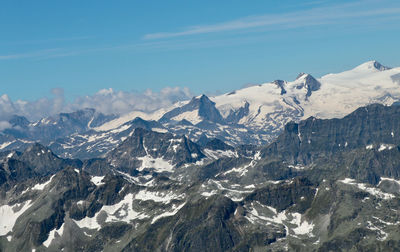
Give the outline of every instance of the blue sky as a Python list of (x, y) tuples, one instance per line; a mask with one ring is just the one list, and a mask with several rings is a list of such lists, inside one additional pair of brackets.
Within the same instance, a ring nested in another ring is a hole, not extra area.
[(400, 66), (400, 2), (384, 0), (348, 1), (240, 1), (236, 0), (226, 1), (48, 1), (5, 1), (0, 2), (0, 94), (6, 94), (14, 101), (18, 99), (30, 101), (53, 96), (51, 89), (61, 88), (68, 102), (110, 87), (118, 91), (141, 93), (148, 89), (158, 92), (165, 87), (188, 87), (192, 94), (227, 92), (249, 84), (260, 83), (277, 79), (293, 80), (299, 72), (307, 72), (317, 77), (330, 72), (340, 72), (372, 59), (390, 66)]

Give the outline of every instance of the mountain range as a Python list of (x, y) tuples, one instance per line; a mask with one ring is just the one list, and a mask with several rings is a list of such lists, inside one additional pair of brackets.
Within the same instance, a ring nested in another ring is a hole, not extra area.
[(92, 109), (62, 114), (32, 122), (16, 115), (8, 121), (14, 126), (1, 134), (0, 171), (0, 251), (397, 251), (400, 247), (399, 215), (400, 203), (400, 68), (387, 68), (372, 60), (347, 72), (326, 75), (318, 79), (303, 73), (293, 82), (276, 81), (246, 88), (216, 97), (199, 96), (151, 114), (136, 111), (124, 116), (104, 115)]
[(400, 100), (400, 68), (392, 68), (386, 67), (375, 61), (369, 61), (348, 71), (335, 74), (329, 74), (317, 79), (309, 74), (300, 73), (295, 81), (290, 82), (279, 80), (234, 91), (219, 96), (209, 97), (205, 95), (194, 97), (190, 100), (176, 103), (171, 107), (148, 113), (136, 111), (123, 115), (104, 115), (92, 109), (87, 109), (70, 113), (63, 113), (32, 122), (21, 116), (15, 116), (8, 120), (12, 127), (0, 133), (0, 150), (23, 149), (35, 142), (39, 142), (51, 148), (58, 155), (65, 158), (88, 158), (101, 157), (133, 133), (134, 129), (138, 127), (159, 132), (169, 132), (180, 135), (185, 135), (200, 145), (206, 143), (210, 139), (217, 138), (233, 146), (239, 145), (244, 143), (258, 145), (268, 144), (281, 133), (285, 125), (291, 121), (297, 122), (312, 116), (319, 118), (340, 118), (353, 111), (359, 107), (374, 103), (390, 105)]

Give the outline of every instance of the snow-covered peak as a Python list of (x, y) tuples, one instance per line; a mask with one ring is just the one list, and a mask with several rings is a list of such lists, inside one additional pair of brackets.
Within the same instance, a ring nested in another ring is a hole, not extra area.
[(388, 68), (375, 61), (369, 61), (354, 68), (348, 71), (335, 74), (328, 74), (319, 79), (321, 83), (321, 89), (313, 94), (308, 104), (303, 105), (305, 112), (305, 118), (309, 116), (315, 116), (321, 118), (325, 118), (342, 117), (359, 107), (374, 103), (381, 103), (386, 105), (390, 105), (394, 102), (400, 100), (400, 88), (398, 80), (400, 76), (400, 68)]
[(391, 69), (390, 67), (384, 66), (375, 60), (370, 60), (372, 61), (368, 61), (354, 68), (353, 70), (360, 71), (383, 71)]
[(168, 112), (163, 115), (160, 120), (161, 122), (176, 121), (180, 121), (185, 120), (191, 122), (192, 124), (196, 124), (201, 122), (205, 120), (217, 123), (222, 123), (222, 118), (219, 111), (215, 107), (215, 103), (211, 100), (204, 94), (200, 96), (194, 97), (186, 104), (184, 106), (178, 107)]
[(301, 72), (301, 74), (300, 72), (296, 78), (296, 80), (302, 79), (306, 79), (307, 77), (308, 75), (309, 77), (309, 74)]
[(295, 81), (287, 83), (290, 84), (288, 85), (294, 86), (298, 89), (305, 87), (309, 92), (318, 90), (320, 86), (320, 84), (312, 75), (305, 73), (300, 73), (297, 77)]

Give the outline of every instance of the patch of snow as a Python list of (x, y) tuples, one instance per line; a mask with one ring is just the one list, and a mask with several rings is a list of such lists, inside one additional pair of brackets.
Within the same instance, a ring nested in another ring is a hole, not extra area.
[[(229, 170), (221, 174), (225, 175), (231, 173), (238, 173), (238, 174), (240, 177), (245, 175), (248, 171), (248, 169), (253, 167), (257, 164), (256, 160), (260, 160), (261, 159), (260, 154), (260, 152), (257, 152), (254, 156), (253, 160), (250, 161), (250, 163), (237, 168), (236, 167), (232, 168)], [(218, 176), (219, 174), (215, 175)], [(237, 153), (236, 154), (237, 156)]]
[(400, 180), (396, 180), (392, 178), (382, 177), (381, 177), (379, 182), (378, 185), (378, 186), (384, 181), (390, 181), (396, 183), (400, 186)]
[(16, 141), (13, 141), (9, 142), (5, 142), (1, 144), (0, 145), (0, 149), (3, 149), (15, 142)]
[(138, 178), (132, 176), (127, 173), (122, 172), (120, 171), (116, 171), (120, 174), (123, 175), (125, 179), (131, 183), (135, 183), (140, 184), (140, 182)]
[(197, 161), (196, 161), (195, 165), (199, 166), (204, 165), (205, 161), (205, 158), (202, 159)]
[(74, 221), (79, 227), (80, 228), (96, 229), (97, 230), (101, 228), (101, 227), (97, 221), (96, 218), (97, 215), (94, 215), (96, 216), (89, 218), (91, 217), (86, 217), (80, 220), (74, 220)]
[[(165, 109), (161, 109), (152, 113), (147, 113), (139, 111), (134, 111), (130, 113), (124, 115), (111, 121), (107, 122), (104, 124), (98, 127), (94, 128), (93, 129), (97, 131), (108, 131), (114, 129), (115, 129), (132, 120), (138, 117), (139, 117), (145, 120), (157, 120), (161, 118), (165, 113), (171, 109), (172, 108), (167, 108)], [(181, 104), (179, 103), (176, 104), (171, 107), (179, 106)]]
[(378, 233), (378, 237), (376, 238), (380, 241), (383, 241), (387, 239), (388, 235), (389, 234), (385, 232), (380, 228), (374, 225), (371, 221), (367, 221), (368, 226), (367, 224), (368, 229), (369, 229), (373, 231), (377, 231)]
[[(243, 200), (243, 195), (246, 194), (253, 192), (253, 190), (240, 190), (228, 188), (224, 187), (221, 183), (222, 182), (226, 183), (227, 181), (228, 180), (219, 181), (215, 181), (217, 180), (210, 179), (205, 186), (203, 183), (201, 187), (206, 189), (201, 194), (202, 196), (207, 197), (211, 196), (212, 195), (220, 193), (229, 198), (233, 201), (239, 201)], [(231, 187), (235, 187), (234, 185)]]
[(87, 128), (90, 129), (91, 129), (91, 124), (93, 121), (95, 117), (93, 116), (89, 122), (88, 121)]
[(165, 160), (162, 158), (153, 158), (152, 156), (148, 155), (143, 157), (138, 157), (137, 159), (142, 161), (142, 165), (137, 170), (141, 171), (145, 169), (146, 168), (151, 168), (158, 172), (173, 172), (174, 168), (174, 166), (170, 164), (167, 160)]
[(371, 144), (369, 145), (367, 145), (366, 148), (368, 150), (373, 149), (373, 145)]
[(380, 189), (372, 187), (368, 187), (366, 184), (362, 183), (357, 183), (354, 179), (346, 178), (342, 180), (339, 180), (339, 182), (355, 186), (361, 190), (362, 190), (376, 197), (378, 197), (386, 200), (395, 198), (395, 195), (388, 193), (382, 192)]
[[(289, 229), (293, 231), (295, 235), (307, 235), (311, 237), (315, 236), (312, 233), (314, 226), (312, 223), (302, 219), (302, 215), (299, 213), (287, 213), (286, 210), (278, 213), (276, 209), (272, 207), (268, 206), (267, 207), (272, 213), (273, 215), (271, 218), (262, 214), (255, 208), (252, 202), (252, 206), (246, 217), (249, 221), (253, 223), (261, 221), (265, 221), (270, 223), (274, 223), (284, 225), (287, 235), (290, 235)], [(291, 228), (292, 224), (296, 227)], [(265, 206), (259, 204), (260, 206), (265, 207)]]
[(381, 144), (378, 150), (380, 152), (387, 149), (390, 150), (395, 147), (393, 146), (395, 145), (389, 144)]
[(91, 182), (97, 186), (99, 186), (105, 184), (105, 183), (101, 181), (104, 179), (104, 176), (92, 176), (91, 178)]
[(194, 125), (202, 121), (203, 120), (198, 114), (198, 110), (192, 110), (194, 111), (190, 111), (184, 112), (170, 119), (177, 121), (180, 121), (184, 119), (190, 122)]
[(141, 190), (135, 195), (135, 199), (138, 200), (142, 200), (144, 201), (151, 200), (155, 202), (161, 202), (165, 204), (167, 204), (172, 200), (176, 199), (180, 200), (184, 198), (184, 195), (177, 195), (172, 193), (154, 192), (146, 190)]
[(49, 233), (49, 235), (46, 241), (43, 242), (43, 244), (45, 247), (49, 247), (49, 246), (54, 239), (56, 238), (55, 236), (56, 234), (61, 237), (63, 234), (64, 224), (64, 222), (60, 228), (56, 230), (56, 229), (51, 230)]
[(120, 221), (129, 223), (134, 220), (139, 219), (145, 219), (149, 217), (147, 214), (143, 213), (136, 212), (132, 207), (132, 203), (134, 199), (134, 195), (131, 193), (129, 193), (119, 202), (113, 205), (105, 205), (92, 217), (86, 217), (80, 220), (74, 220), (75, 222), (80, 228), (99, 229), (101, 228), (101, 225), (98, 223), (97, 218), (100, 213), (105, 212), (107, 215), (105, 222), (116, 222)]
[(154, 223), (159, 219), (166, 217), (175, 215), (186, 203), (186, 202), (178, 206), (174, 206), (172, 207), (174, 210), (170, 212), (166, 212), (155, 217), (153, 219), (151, 223), (153, 224)]
[(49, 180), (41, 184), (37, 184), (31, 188), (34, 190), (43, 190), (45, 187), (46, 186), (50, 183), (55, 175), (53, 175)]
[(393, 225), (395, 225), (396, 226), (400, 224), (400, 221), (397, 221), (393, 223), (391, 222), (384, 221), (377, 217), (373, 216), (371, 217), (373, 218), (381, 223), (385, 225), (390, 225), (388, 226)]
[(298, 235), (303, 235), (308, 234), (306, 235), (312, 236), (312, 231), (314, 227), (314, 226), (312, 223), (305, 220), (302, 221), (302, 215), (299, 213), (292, 213), (293, 220), (290, 222), (298, 227), (292, 229), (295, 234)]
[(253, 160), (248, 164), (238, 168), (233, 168), (221, 174), (225, 175), (231, 173), (238, 173), (239, 176), (243, 176), (248, 172), (248, 168), (253, 167), (254, 167), (255, 163)]
[(12, 231), (16, 221), (20, 215), (22, 215), (25, 211), (31, 207), (31, 201), (29, 200), (23, 203), (12, 205), (14, 206), (4, 205), (0, 206), (0, 221), (1, 219), (0, 228), (0, 236), (6, 235), (8, 232)]
[(288, 168), (290, 168), (298, 170), (304, 170), (306, 167), (300, 164), (296, 164), (298, 165), (288, 165)]
[(85, 201), (83, 200), (78, 201), (76, 204), (79, 205), (83, 205)]
[(206, 156), (212, 159), (218, 159), (222, 157), (238, 157), (238, 154), (235, 152), (231, 150), (224, 151), (220, 150), (203, 149)]
[(201, 195), (207, 198), (218, 193), (218, 191), (217, 190), (213, 190), (209, 192), (202, 192)]
[(87, 236), (91, 237), (93, 235), (91, 235), (84, 231), (84, 234)]

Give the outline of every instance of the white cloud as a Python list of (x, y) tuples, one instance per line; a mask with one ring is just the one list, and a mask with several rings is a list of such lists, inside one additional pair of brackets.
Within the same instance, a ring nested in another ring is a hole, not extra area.
[(7, 121), (0, 121), (0, 132), (8, 128), (10, 128), (13, 126)]
[[(124, 114), (133, 111), (151, 112), (164, 107), (171, 106), (174, 102), (190, 99), (193, 95), (188, 88), (174, 87), (167, 87), (157, 92), (150, 89), (140, 92), (115, 91), (111, 88), (107, 89), (103, 89), (92, 95), (79, 97), (70, 103), (67, 103), (64, 96), (64, 90), (60, 88), (52, 89), (50, 93), (54, 94), (52, 98), (43, 98), (33, 101), (24, 101), (22, 100), (12, 101), (7, 94), (0, 95), (0, 121), (6, 121), (10, 116), (15, 114), (24, 116), (31, 120), (36, 120), (62, 112), (70, 112), (86, 108), (95, 108), (96, 110), (105, 114)], [(3, 128), (0, 123), (0, 130)], [(9, 126), (4, 124), (3, 127)]]
[(112, 89), (103, 89), (91, 96), (81, 97), (75, 100), (74, 104), (70, 104), (71, 110), (87, 107), (92, 107), (106, 114), (111, 114), (115, 113), (122, 114), (137, 110), (147, 112), (153, 111), (163, 107), (172, 105), (174, 102), (189, 99), (193, 96), (188, 88), (172, 87), (166, 87), (159, 92), (155, 92), (150, 89), (148, 89), (142, 93), (134, 92), (115, 91)]

